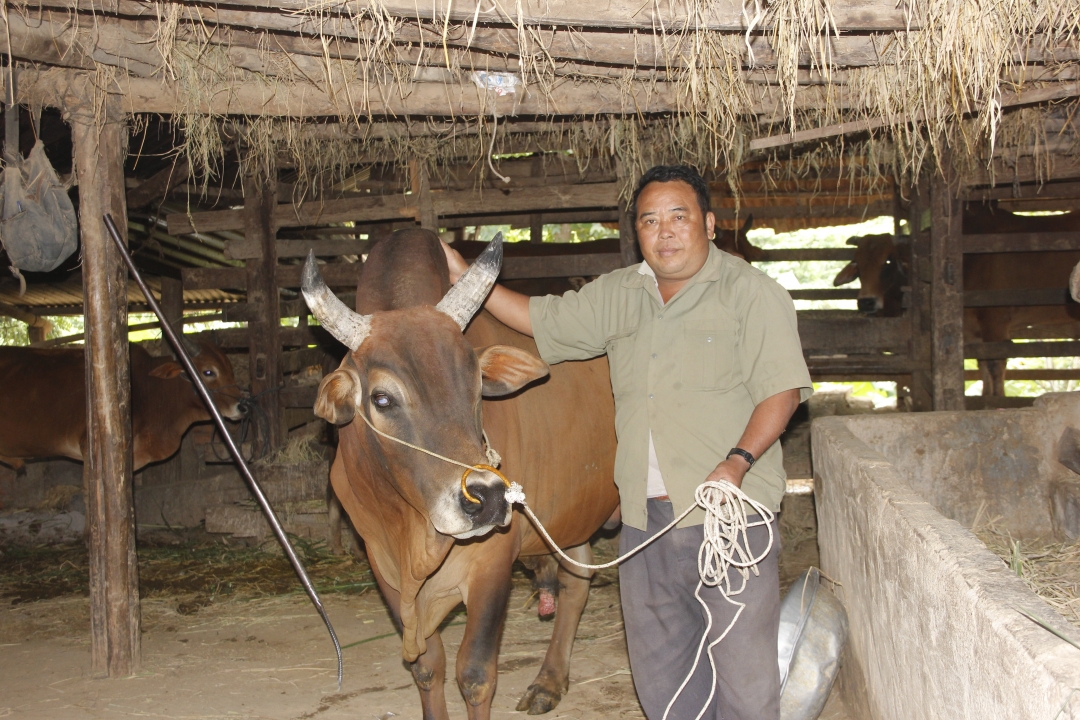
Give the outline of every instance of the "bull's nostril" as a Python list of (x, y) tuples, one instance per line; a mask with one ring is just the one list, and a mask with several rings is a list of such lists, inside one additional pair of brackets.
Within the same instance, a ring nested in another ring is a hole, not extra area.
[(857, 307), (859, 311), (867, 313), (876, 311), (877, 308), (876, 299), (871, 297), (866, 298), (859, 298), (857, 301)]
[(471, 485), (467, 487), (469, 493), (477, 502), (473, 502), (463, 494), (460, 497), (460, 504), (462, 508), (467, 515), (474, 516), (478, 515), (484, 510), (485, 504), (485, 492), (487, 488), (481, 485)]

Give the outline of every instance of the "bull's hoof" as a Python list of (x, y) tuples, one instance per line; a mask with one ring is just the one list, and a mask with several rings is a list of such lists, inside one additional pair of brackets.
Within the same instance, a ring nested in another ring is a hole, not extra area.
[(530, 715), (537, 715), (547, 713), (556, 707), (561, 699), (561, 694), (544, 688), (534, 683), (528, 689), (516, 707), (517, 712), (526, 711)]

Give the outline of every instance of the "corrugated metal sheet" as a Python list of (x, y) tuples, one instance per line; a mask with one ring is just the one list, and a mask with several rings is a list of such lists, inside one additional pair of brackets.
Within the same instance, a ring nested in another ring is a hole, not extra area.
[[(0, 284), (0, 302), (28, 309), (39, 314), (47, 314), (47, 308), (69, 308), (73, 306), (81, 306), (83, 300), (81, 277), (76, 276), (60, 283), (37, 283), (28, 285), (25, 294), (20, 297), (17, 283), (6, 281)], [(215, 305), (236, 303), (244, 300), (244, 295), (220, 290), (185, 290), (184, 295), (185, 305), (204, 305), (211, 307)], [(129, 303), (140, 305), (146, 303), (141, 291), (133, 281), (128, 282), (128, 297)], [(146, 280), (159, 299), (160, 285), (156, 277)]]

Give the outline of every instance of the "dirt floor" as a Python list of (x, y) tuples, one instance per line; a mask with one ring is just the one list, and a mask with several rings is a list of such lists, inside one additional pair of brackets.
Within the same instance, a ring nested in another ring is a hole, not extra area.
[[(278, 557), (252, 549), (223, 547), (219, 544), (146, 547), (140, 551), (144, 587), (142, 668), (135, 678), (99, 681), (89, 677), (88, 602), (85, 596), (85, 552), (70, 546), (32, 552), (4, 549), (0, 563), (0, 718), (98, 718), (133, 717), (197, 719), (222, 718), (420, 718), (419, 701), (410, 675), (400, 659), (400, 643), (365, 565), (327, 555), (318, 546), (302, 548), (344, 648), (345, 676), (343, 688), (337, 691), (332, 647), (321, 622)], [(617, 573), (612, 569), (597, 575), (575, 644), (570, 690), (549, 718), (643, 718), (630, 678), (618, 599)], [(515, 575), (493, 716), (522, 715), (513, 708), (539, 668), (553, 625), (539, 620), (529, 578), (520, 569)], [(787, 585), (817, 557), (811, 496), (788, 496), (783, 522), (782, 582)], [(463, 613), (448, 618), (443, 634), (449, 658), (454, 657), (463, 632)], [(828, 720), (849, 720), (835, 696), (822, 717)], [(465, 718), (464, 702), (448, 687), (451, 717)], [(614, 540), (600, 540), (597, 554), (612, 555)]]

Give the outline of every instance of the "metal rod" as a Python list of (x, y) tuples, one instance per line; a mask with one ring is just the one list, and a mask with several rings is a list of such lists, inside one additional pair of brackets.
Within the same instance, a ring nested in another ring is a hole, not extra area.
[(248, 484), (307, 594), (326, 626), (334, 645), (337, 659), (337, 679), (340, 692), (343, 676), (342, 656), (340, 644), (327, 613), (302, 564), (288, 540), (269, 502), (249, 469), (233, 439), (227, 430), (222, 417), (180, 339), (167, 321), (161, 308), (135, 266), (129, 253), (123, 243), (111, 215), (105, 213), (104, 221), (111, 236), (135, 281), (143, 293), (150, 308), (159, 318), (162, 332), (166, 336), (187, 372), (190, 379), (210, 412), (221, 435), (241, 473)]

